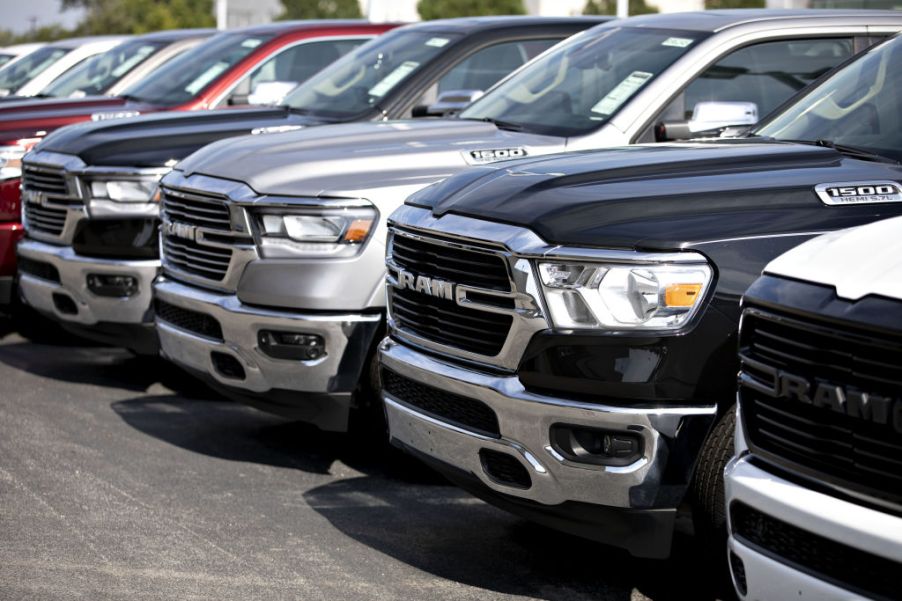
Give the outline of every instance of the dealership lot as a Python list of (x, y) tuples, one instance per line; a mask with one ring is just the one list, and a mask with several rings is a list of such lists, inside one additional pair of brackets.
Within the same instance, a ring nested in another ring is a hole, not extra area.
[[(490, 507), (438, 479), (429, 470), (363, 436), (328, 435), (226, 401), (158, 363), (137, 359), (122, 351), (93, 347), (35, 345), (11, 333), (0, 341), (0, 537), (0, 598), (5, 599), (374, 599), (466, 599), (631, 600), (684, 598), (700, 580), (676, 560), (666, 563), (635, 561), (616, 551), (541, 528)], [(676, 557), (691, 556), (685, 548)]]

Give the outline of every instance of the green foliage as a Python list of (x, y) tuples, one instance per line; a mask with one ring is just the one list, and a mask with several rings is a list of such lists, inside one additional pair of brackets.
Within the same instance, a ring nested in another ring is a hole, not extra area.
[(213, 13), (213, 0), (62, 0), (62, 8), (83, 8), (86, 14), (74, 33), (78, 35), (123, 34), (138, 34), (167, 29), (202, 27), (211, 27), (215, 25)]
[[(586, 5), (583, 12), (584, 15), (616, 15), (617, 4), (616, 0), (589, 0)], [(645, 0), (629, 0), (628, 7), (629, 16), (645, 14), (658, 13), (658, 9), (645, 3)]]
[(424, 20), (473, 16), (498, 15), (521, 15), (526, 13), (522, 0), (419, 0), (417, 7), (420, 17)]
[(765, 0), (705, 0), (705, 9), (744, 9), (765, 8), (766, 5)]
[(331, 19), (362, 18), (359, 4), (357, 0), (282, 0), (284, 10), (278, 18), (282, 20)]

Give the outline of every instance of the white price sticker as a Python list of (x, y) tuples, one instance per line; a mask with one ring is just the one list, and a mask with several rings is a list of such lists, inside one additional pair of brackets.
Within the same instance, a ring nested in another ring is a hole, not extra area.
[(440, 48), (445, 46), (450, 40), (446, 38), (434, 37), (425, 42), (425, 45)]
[(693, 43), (693, 39), (675, 37), (671, 37), (663, 41), (661, 45), (666, 46), (674, 47), (683, 48), (687, 47)]
[(591, 111), (605, 116), (613, 113), (650, 79), (654, 76), (650, 72), (634, 71), (622, 81), (591, 109)]
[(386, 94), (395, 86), (419, 66), (419, 63), (414, 61), (406, 61), (396, 68), (369, 90), (369, 95), (378, 97), (382, 97)]

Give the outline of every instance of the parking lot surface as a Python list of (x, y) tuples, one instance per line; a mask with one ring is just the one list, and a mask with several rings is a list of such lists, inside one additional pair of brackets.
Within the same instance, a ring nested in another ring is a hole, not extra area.
[(8, 333), (0, 341), (0, 599), (186, 599), (221, 600), (505, 599), (592, 600), (698, 599), (706, 570), (692, 571), (694, 553), (685, 541), (678, 542), (674, 561), (640, 561), (593, 543), (553, 532), (490, 507), (451, 486), (424, 467), (387, 447), (375, 434), (330, 435), (228, 402), (159, 361), (100, 347), (38, 345)]

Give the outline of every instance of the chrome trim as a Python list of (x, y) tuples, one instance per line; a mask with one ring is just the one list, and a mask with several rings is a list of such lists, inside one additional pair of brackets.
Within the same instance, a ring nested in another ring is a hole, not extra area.
[[(643, 502), (652, 503), (661, 484), (665, 464), (673, 459), (673, 443), (690, 419), (712, 420), (716, 413), (715, 406), (664, 407), (650, 408), (622, 407), (565, 400), (532, 393), (526, 390), (515, 375), (492, 375), (445, 362), (387, 338), (380, 346), (380, 360), (383, 366), (404, 377), (431, 387), (483, 402), (496, 413), (501, 438), (491, 438), (423, 413), (387, 392), (382, 392), (392, 438), (444, 462), (475, 474), (485, 486), (502, 493), (550, 505), (573, 501), (616, 507), (629, 508)], [(551, 424), (561, 423), (636, 432), (643, 440), (643, 456), (630, 465), (621, 467), (581, 464), (566, 460), (553, 450), (549, 434)], [(478, 456), (482, 447), (513, 455), (530, 472), (532, 487), (523, 489), (496, 482), (484, 472)]]
[[(451, 214), (436, 218), (429, 210), (410, 206), (402, 206), (392, 216), (389, 223), (389, 238), (386, 249), (388, 322), (389, 329), (401, 339), (417, 347), (510, 371), (516, 371), (529, 340), (538, 332), (553, 327), (546, 309), (535, 264), (536, 260), (572, 260), (643, 265), (665, 263), (709, 265), (703, 255), (692, 251), (647, 253), (637, 251), (572, 247), (549, 244), (532, 231), (524, 228)], [(390, 289), (400, 287), (397, 275), (400, 268), (393, 260), (392, 247), (395, 236), (407, 237), (435, 244), (498, 256), (507, 264), (510, 281), (510, 293), (457, 284), (455, 301), (458, 305), (489, 312), (509, 314), (514, 319), (506, 340), (499, 354), (490, 357), (436, 342), (401, 328), (393, 317)], [(467, 297), (467, 292), (513, 299), (516, 308), (508, 309), (472, 302)]]

